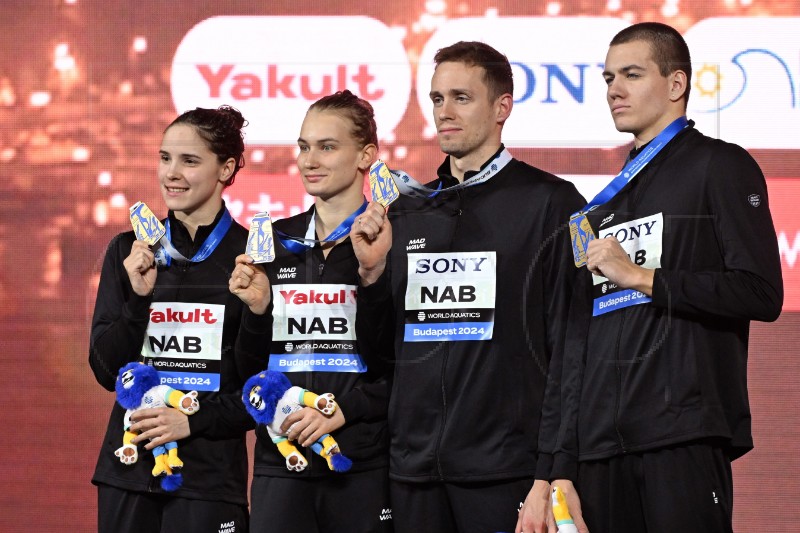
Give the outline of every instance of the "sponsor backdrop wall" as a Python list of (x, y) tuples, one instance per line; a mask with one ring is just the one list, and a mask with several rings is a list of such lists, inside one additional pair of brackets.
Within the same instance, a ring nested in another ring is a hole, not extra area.
[(276, 219), (297, 213), (310, 206), (294, 167), (295, 143), (305, 108), (319, 96), (345, 87), (369, 99), (375, 107), (381, 136), (381, 158), (425, 182), (440, 161), (427, 95), (435, 50), (458, 40), (483, 39), (507, 54), (514, 67), (515, 107), (504, 137), (515, 156), (574, 181), (589, 198), (617, 172), (628, 149), (628, 137), (615, 132), (604, 101), (603, 62), (609, 39), (628, 23), (655, 19), (677, 26), (691, 46), (695, 70), (689, 114), (703, 132), (742, 144), (757, 158), (767, 177), (786, 284), (784, 312), (778, 323), (752, 326), (750, 376), (756, 450), (735, 463), (737, 530), (791, 531), (800, 517), (800, 459), (796, 410), (800, 372), (796, 347), (800, 339), (800, 89), (800, 4), (781, 0), (638, 1), (430, 1), (382, 2), (346, 0), (309, 4), (283, 0), (256, 3), (246, 0), (159, 2), (152, 0), (4, 0), (0, 6), (0, 169), (0, 377), (4, 444), (0, 465), (5, 488), (0, 494), (0, 530), (87, 531), (96, 526), (95, 490), (89, 482), (113, 397), (96, 385), (87, 363), (88, 332), (100, 265), (106, 245), (115, 234), (128, 228), (128, 206), (141, 199), (164, 216), (155, 176), (161, 131), (177, 113), (196, 106), (235, 105), (249, 119), (247, 166), (225, 196), (232, 213), (244, 224), (257, 211), (269, 210)]

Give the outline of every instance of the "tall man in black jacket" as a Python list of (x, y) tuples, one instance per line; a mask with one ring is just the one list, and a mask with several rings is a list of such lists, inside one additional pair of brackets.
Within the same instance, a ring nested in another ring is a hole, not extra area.
[(397, 358), (389, 410), (391, 498), (396, 532), (481, 532), (512, 531), (517, 521), (517, 510), (530, 492), (546, 503), (548, 484), (540, 481), (532, 488), (537, 466), (536, 447), (540, 414), (551, 354), (560, 349), (574, 268), (565, 231), (565, 220), (584, 203), (573, 185), (513, 158), (501, 143), (501, 130), (513, 106), (511, 68), (506, 57), (482, 42), (459, 42), (437, 52), (430, 94), (440, 147), (448, 155), (422, 198), (400, 197), (387, 214), (376, 202), (357, 220), (350, 235), (359, 264), (358, 325), (360, 339), (392, 344)]
[[(628, 160), (649, 159), (649, 163), (612, 198), (587, 216), (597, 238), (588, 245), (586, 287), (577, 288), (563, 369), (561, 428), (551, 477), (578, 481), (555, 481), (564, 488), (575, 514), (582, 512), (592, 533), (732, 532), (732, 479), (730, 462), (753, 448), (746, 376), (749, 321), (775, 321), (781, 310), (783, 294), (779, 254), (763, 174), (751, 156), (741, 147), (701, 135), (685, 117), (691, 81), (689, 48), (677, 30), (659, 23), (640, 23), (621, 31), (611, 42), (604, 69), (608, 101), (616, 129), (633, 134), (635, 146)], [(663, 137), (669, 131), (676, 132), (671, 139)]]

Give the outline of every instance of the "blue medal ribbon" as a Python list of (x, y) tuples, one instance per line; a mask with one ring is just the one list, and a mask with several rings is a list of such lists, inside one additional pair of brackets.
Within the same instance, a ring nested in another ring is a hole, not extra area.
[(671, 123), (634, 158), (625, 164), (621, 172), (592, 199), (583, 209), (571, 215), (568, 223), (575, 265), (580, 267), (586, 264), (587, 260), (588, 243), (596, 237), (588, 220), (586, 214), (609, 201), (639, 173), (678, 133), (688, 126), (688, 121), (686, 117), (682, 116)]
[(572, 216), (576, 216), (593, 210), (599, 206), (608, 202), (648, 164), (678, 133), (688, 126), (688, 121), (686, 117), (682, 116), (671, 123), (640, 153), (623, 167), (622, 171), (581, 210)]
[(159, 242), (162, 246), (156, 253), (156, 261), (158, 265), (169, 266), (172, 259), (179, 261), (198, 263), (208, 258), (213, 252), (227, 233), (233, 222), (232, 217), (226, 207), (218, 223), (192, 258), (188, 259), (181, 254), (171, 243), (171, 230), (169, 217), (165, 224), (166, 235)]
[(305, 238), (291, 236), (278, 230), (275, 231), (282, 245), (292, 253), (299, 254), (319, 243), (329, 242), (333, 242), (349, 234), (356, 217), (361, 214), (366, 210), (368, 204), (365, 198), (362, 205), (350, 215), (326, 237), (321, 240), (314, 239), (316, 233), (315, 229), (316, 211), (313, 214)]

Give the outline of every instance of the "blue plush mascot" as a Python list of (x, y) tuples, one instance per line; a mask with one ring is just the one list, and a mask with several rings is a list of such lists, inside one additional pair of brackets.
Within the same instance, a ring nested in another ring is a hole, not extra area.
[[(306, 468), (308, 462), (280, 428), (287, 416), (305, 407), (311, 407), (328, 416), (335, 412), (337, 405), (332, 394), (328, 393), (319, 395), (291, 384), (287, 377), (281, 372), (267, 370), (255, 375), (248, 379), (243, 388), (243, 401), (249, 413), (257, 423), (265, 425), (269, 435), (281, 454), (286, 458), (286, 465), (289, 470), (299, 472)], [(338, 444), (330, 434), (325, 434), (312, 445), (311, 449), (325, 459), (330, 469), (337, 472), (346, 472), (352, 467), (352, 461), (341, 454)]]
[[(190, 416), (199, 410), (196, 390), (185, 394), (166, 385), (160, 385), (156, 368), (137, 362), (132, 362), (120, 369), (115, 385), (118, 403), (127, 410), (124, 417), (124, 429), (123, 446), (116, 450), (115, 454), (123, 464), (132, 465), (138, 461), (138, 449), (131, 441), (137, 434), (129, 430), (132, 424), (130, 418), (132, 413), (140, 409), (171, 406)], [(166, 491), (175, 491), (182, 485), (182, 477), (179, 472), (184, 465), (178, 455), (178, 446), (176, 442), (169, 442), (163, 445), (155, 447), (152, 451), (155, 458), (155, 465), (152, 471), (152, 476), (161, 477), (161, 488)]]

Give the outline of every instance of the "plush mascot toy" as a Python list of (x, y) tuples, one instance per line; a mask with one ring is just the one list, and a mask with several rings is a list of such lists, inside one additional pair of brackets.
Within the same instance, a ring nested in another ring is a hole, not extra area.
[[(132, 465), (138, 461), (137, 447), (131, 441), (137, 434), (129, 430), (132, 424), (130, 418), (132, 413), (140, 409), (171, 406), (188, 415), (194, 414), (200, 409), (196, 390), (185, 394), (166, 385), (159, 385), (159, 377), (154, 367), (137, 362), (133, 362), (121, 368), (115, 385), (118, 403), (127, 410), (124, 417), (124, 429), (123, 446), (116, 450), (115, 454), (123, 464)], [(164, 445), (155, 447), (152, 451), (155, 458), (155, 465), (152, 471), (152, 476), (161, 477), (161, 488), (166, 491), (175, 491), (182, 485), (182, 477), (179, 471), (184, 465), (178, 456), (177, 442), (169, 442)]]
[[(247, 410), (256, 422), (266, 426), (268, 433), (280, 452), (286, 459), (286, 465), (289, 470), (299, 472), (304, 470), (307, 465), (306, 459), (280, 429), (283, 422), (289, 415), (305, 407), (311, 407), (328, 416), (335, 412), (337, 405), (332, 394), (328, 393), (319, 396), (311, 392), (291, 384), (287, 377), (281, 372), (267, 370), (253, 376), (244, 385), (242, 398)], [(340, 452), (338, 444), (331, 435), (325, 434), (311, 446), (311, 449), (325, 459), (330, 469), (337, 472), (347, 472), (353, 463)]]

